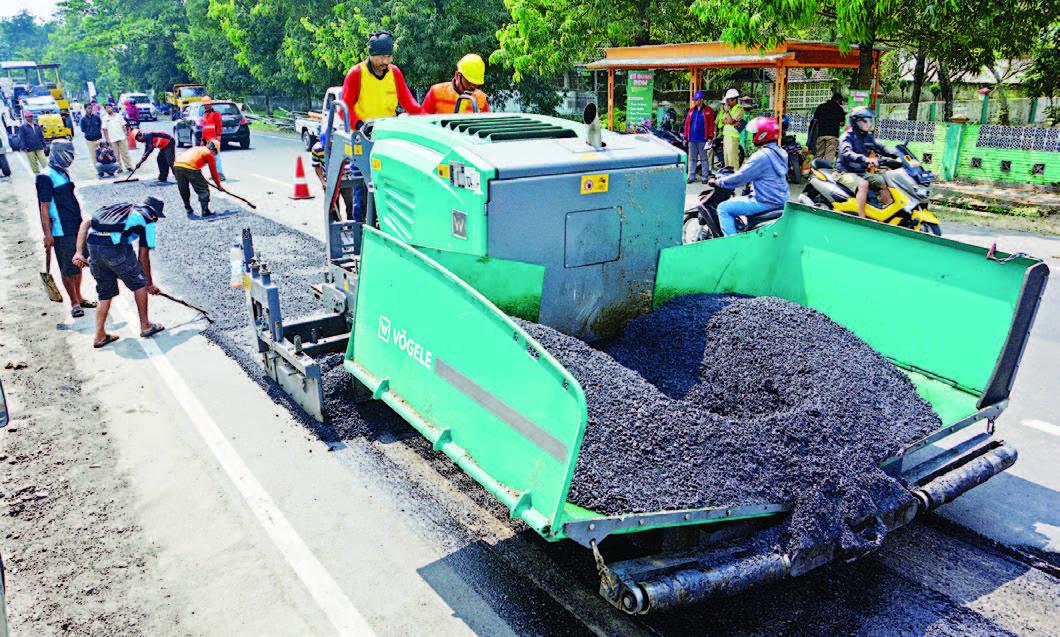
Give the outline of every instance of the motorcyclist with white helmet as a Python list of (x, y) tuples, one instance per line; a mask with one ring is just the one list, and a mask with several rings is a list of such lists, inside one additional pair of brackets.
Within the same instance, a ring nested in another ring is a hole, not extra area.
[(850, 128), (840, 137), (838, 159), (836, 165), (837, 181), (855, 194), (859, 217), (865, 218), (865, 209), (870, 188), (879, 193), (881, 206), (886, 207), (893, 201), (882, 174), (874, 171), (879, 162), (878, 155), (897, 159), (897, 154), (877, 142), (872, 134), (876, 113), (867, 107), (861, 107), (852, 111), (849, 116)]

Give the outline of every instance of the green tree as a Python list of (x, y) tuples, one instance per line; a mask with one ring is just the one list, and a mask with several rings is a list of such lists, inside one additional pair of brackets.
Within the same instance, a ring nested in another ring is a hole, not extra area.
[(830, 34), (829, 40), (836, 42), (841, 49), (848, 50), (854, 45), (859, 46), (859, 67), (853, 81), (854, 87), (869, 88), (872, 81), (873, 47), (893, 29), (895, 9), (900, 0), (694, 0), (691, 11), (703, 19), (712, 19), (724, 25), (721, 38), (734, 45), (771, 46), (786, 38), (795, 38), (822, 28)]
[(49, 36), (53, 25), (38, 23), (34, 16), (24, 10), (15, 15), (0, 21), (0, 60), (29, 60), (40, 62), (47, 49)]
[(244, 96), (253, 91), (255, 84), (248, 70), (236, 61), (237, 51), (223, 31), (217, 20), (210, 18), (208, 14), (210, 0), (187, 0), (185, 7), (187, 23), (185, 31), (176, 35), (175, 46), (180, 56), (179, 67), (191, 77), (204, 84), (213, 95)]

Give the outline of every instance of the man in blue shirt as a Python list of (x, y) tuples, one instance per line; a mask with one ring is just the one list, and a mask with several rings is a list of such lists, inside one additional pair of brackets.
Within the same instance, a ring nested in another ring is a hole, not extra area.
[(759, 147), (735, 174), (719, 177), (716, 182), (717, 186), (733, 190), (747, 183), (753, 183), (753, 197), (735, 197), (721, 203), (718, 207), (719, 222), (724, 235), (736, 234), (735, 218), (776, 209), (783, 207), (788, 199), (788, 188), (786, 178), (788, 163), (787, 153), (777, 145), (780, 129), (775, 119), (770, 117), (757, 117), (745, 127), (754, 144)]
[(47, 169), (36, 176), (35, 182), (45, 250), (53, 250), (61, 275), (61, 279), (71, 305), (71, 314), (75, 319), (84, 316), (84, 309), (96, 307), (96, 303), (83, 298), (81, 294), (82, 271), (72, 262), (76, 249), (77, 233), (82, 220), (80, 204), (75, 192), (75, 186), (69, 174), (69, 168), (74, 158), (74, 148), (70, 142), (63, 140), (52, 141)]
[(42, 127), (36, 123), (34, 114), (26, 108), (24, 114), (24, 123), (16, 129), (15, 134), (18, 138), (20, 150), (26, 153), (32, 173), (38, 174), (47, 163), (44, 151), (46, 144)]
[(88, 156), (91, 163), (95, 159), (96, 151), (102, 138), (102, 123), (100, 118), (92, 109), (92, 104), (86, 104), (84, 108), (84, 114), (79, 122), (79, 126), (85, 138), (88, 149)]
[[(89, 266), (96, 283), (99, 305), (96, 315), (96, 331), (94, 347), (99, 348), (118, 340), (117, 336), (106, 332), (105, 325), (111, 301), (119, 293), (118, 282), (119, 278), (134, 295), (139, 317), (141, 338), (151, 337), (164, 329), (160, 324), (152, 323), (148, 317), (148, 294), (157, 294), (161, 291), (153, 283), (150, 260), (150, 250), (155, 248), (156, 242), (155, 222), (163, 217), (164, 202), (154, 197), (147, 197), (140, 205), (124, 202), (102, 207), (81, 224), (78, 234), (77, 251), (73, 262), (79, 267)], [(138, 240), (138, 258), (132, 247), (133, 239)], [(86, 246), (90, 256), (89, 260), (84, 257)]]
[(708, 149), (715, 135), (716, 114), (710, 106), (704, 104), (705, 94), (701, 91), (696, 91), (693, 95), (693, 103), (686, 116), (683, 133), (688, 143), (688, 176), (687, 183), (693, 183), (695, 179), (697, 159), (699, 163), (702, 183), (707, 183), (710, 172), (710, 160)]

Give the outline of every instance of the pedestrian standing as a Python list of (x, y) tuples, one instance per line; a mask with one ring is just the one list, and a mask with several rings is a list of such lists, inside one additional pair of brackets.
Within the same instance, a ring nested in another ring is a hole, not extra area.
[(102, 112), (102, 108), (98, 101), (94, 97), (91, 101), (92, 114), (99, 116)]
[(112, 177), (120, 168), (113, 150), (106, 141), (102, 141), (98, 144), (95, 156), (95, 165), (97, 172), (97, 176), (102, 179), (105, 176)]
[(16, 131), (20, 149), (25, 152), (32, 172), (37, 175), (47, 163), (44, 151), (46, 144), (42, 127), (36, 123), (34, 113), (24, 108), (24, 122)]
[(202, 167), (209, 166), (212, 177), (217, 187), (222, 190), (221, 181), (216, 165), (217, 145), (216, 140), (211, 140), (204, 146), (197, 146), (189, 149), (177, 156), (174, 166), (174, 175), (187, 216), (193, 216), (193, 210), (190, 203), (190, 190), (194, 188), (201, 207), (203, 217), (214, 215), (209, 208), (210, 195), (208, 183), (201, 172)]
[(104, 107), (105, 112), (101, 117), (103, 138), (108, 142), (113, 149), (121, 166), (129, 172), (133, 171), (133, 163), (129, 155), (128, 148), (126, 124), (122, 115), (117, 112), (114, 105), (109, 102)]
[(846, 114), (842, 107), (842, 95), (838, 92), (833, 94), (831, 98), (817, 107), (814, 114), (814, 119), (816, 123), (816, 144), (814, 153), (816, 157), (824, 159), (832, 163), (837, 159), (840, 129), (846, 118)]
[(217, 171), (220, 176), (221, 182), (226, 180), (224, 173), (220, 155), (222, 143), (223, 126), (221, 114), (213, 109), (212, 97), (204, 96), (201, 101), (204, 110), (201, 123), (201, 143), (206, 146), (211, 140), (215, 142), (216, 149), (215, 158)]
[(145, 145), (143, 155), (136, 167), (143, 164), (152, 153), (157, 149), (159, 154), (156, 161), (159, 172), (157, 182), (167, 182), (169, 174), (175, 162), (175, 150), (176, 144), (172, 135), (160, 131), (145, 133), (137, 129), (135, 136), (136, 141)]
[[(164, 202), (154, 197), (146, 197), (141, 204), (122, 202), (102, 207), (81, 223), (77, 237), (77, 250), (73, 261), (80, 269), (88, 265), (95, 280), (99, 302), (96, 314), (96, 333), (93, 347), (100, 348), (119, 339), (106, 331), (106, 321), (112, 300), (119, 292), (118, 283), (120, 279), (133, 294), (138, 312), (141, 338), (149, 338), (165, 328), (148, 320), (148, 294), (156, 295), (161, 292), (153, 282), (150, 253), (156, 246), (156, 221), (163, 217)], [(135, 239), (138, 243), (138, 251), (134, 251), (132, 245)], [(85, 259), (86, 249), (90, 259)]]
[(53, 250), (61, 275), (61, 279), (71, 305), (71, 314), (75, 319), (84, 316), (84, 308), (96, 308), (96, 303), (85, 299), (81, 294), (82, 272), (73, 262), (76, 251), (78, 230), (82, 221), (80, 203), (74, 191), (75, 186), (68, 172), (74, 158), (74, 147), (69, 141), (58, 140), (51, 143), (47, 170), (37, 175), (35, 184), (44, 239), (45, 250)]
[(139, 121), (139, 114), (135, 101), (128, 97), (125, 103), (125, 115), (127, 127), (131, 129), (138, 127)]
[(428, 91), (421, 107), (421, 114), (445, 114), (456, 113), (459, 102), (459, 112), (489, 112), (487, 95), (479, 88), (484, 84), (485, 64), (480, 55), (473, 53), (469, 53), (459, 60), (452, 80), (435, 84)]
[(93, 112), (91, 103), (84, 106), (84, 114), (81, 119), (79, 126), (85, 138), (88, 151), (88, 160), (91, 162), (95, 160), (96, 152), (102, 138), (102, 123), (100, 117)]
[(740, 137), (744, 126), (745, 110), (738, 102), (740, 93), (735, 89), (730, 89), (725, 93), (721, 111), (718, 115), (718, 126), (723, 137), (723, 153), (725, 167), (740, 168)]
[(704, 103), (705, 94), (701, 91), (696, 91), (693, 95), (693, 101), (685, 120), (683, 132), (688, 144), (688, 172), (687, 183), (692, 184), (695, 180), (697, 159), (700, 167), (700, 176), (703, 183), (707, 183), (710, 174), (711, 154), (708, 149), (715, 133), (716, 115), (713, 109)]

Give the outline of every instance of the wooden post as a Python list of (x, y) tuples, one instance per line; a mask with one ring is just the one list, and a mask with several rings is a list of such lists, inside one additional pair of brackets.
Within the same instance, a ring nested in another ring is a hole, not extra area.
[(776, 79), (774, 91), (774, 117), (781, 129), (781, 134), (783, 134), (782, 125), (782, 118), (786, 107), (787, 91), (787, 67), (781, 63), (776, 68)]
[(872, 68), (873, 80), (871, 87), (870, 100), (870, 107), (873, 111), (877, 111), (877, 96), (879, 89), (879, 74), (880, 70), (879, 65), (879, 52), (874, 50), (873, 53), (873, 64)]
[(608, 101), (608, 121), (607, 126), (609, 130), (614, 130), (614, 106), (615, 70), (611, 67), (608, 71), (608, 81), (607, 85)]

